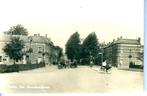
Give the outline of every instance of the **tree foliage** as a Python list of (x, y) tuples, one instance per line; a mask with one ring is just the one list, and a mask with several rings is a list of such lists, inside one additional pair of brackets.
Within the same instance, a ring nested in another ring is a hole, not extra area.
[(4, 33), (11, 35), (28, 35), (28, 33), (27, 29), (26, 29), (20, 24), (17, 25), (12, 27), (6, 32)]
[(82, 46), (82, 54), (81, 55), (83, 59), (85, 58), (89, 58), (90, 60), (90, 57), (96, 58), (98, 54), (99, 50), (99, 45), (97, 37), (95, 33), (96, 32), (93, 32), (89, 34), (84, 40)]
[(12, 37), (10, 42), (6, 44), (4, 48), (3, 49), (3, 50), (6, 54), (7, 55), (11, 58), (9, 59), (13, 59), (14, 61), (14, 65), (15, 63), (15, 61), (21, 60), (23, 58), (23, 54), (22, 50), (24, 47), (24, 42), (22, 40), (21, 41), (19, 37)]
[(78, 32), (76, 32), (72, 35), (71, 36), (68, 40), (65, 47), (67, 47), (65, 49), (66, 51), (65, 52), (67, 55), (68, 59), (74, 60), (73, 59), (79, 60), (77, 59), (81, 58), (79, 56), (79, 52), (80, 40), (80, 36)]
[(61, 47), (57, 46), (56, 45), (56, 50), (58, 50), (57, 59), (58, 63), (60, 60), (60, 59), (63, 55), (63, 49)]

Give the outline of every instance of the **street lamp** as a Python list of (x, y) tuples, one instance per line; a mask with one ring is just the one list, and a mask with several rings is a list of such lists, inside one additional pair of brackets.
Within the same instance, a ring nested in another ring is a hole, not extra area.
[(131, 53), (131, 49), (129, 49), (129, 64), (133, 62), (131, 60), (132, 56)]
[(101, 55), (101, 64), (102, 66), (103, 58), (103, 53), (102, 52), (98, 53)]
[(89, 50), (89, 56), (90, 62), (92, 59), (91, 50), (90, 52)]
[(42, 55), (43, 63), (45, 63), (45, 57), (46, 51), (45, 53), (44, 45), (43, 48)]
[(99, 53), (101, 56), (101, 66), (103, 62), (103, 52), (102, 48), (100, 53)]
[(29, 45), (30, 49), (29, 47), (30, 59), (30, 65), (31, 63), (31, 54), (33, 50), (31, 47), (32, 40), (31, 36), (29, 39), (30, 43), (30, 47)]

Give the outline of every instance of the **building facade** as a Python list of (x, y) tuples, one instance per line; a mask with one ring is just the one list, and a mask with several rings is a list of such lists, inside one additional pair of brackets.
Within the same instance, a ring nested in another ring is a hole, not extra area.
[(143, 65), (143, 60), (139, 59), (140, 56), (139, 53), (143, 53), (143, 47), (140, 42), (140, 38), (136, 39), (125, 39), (121, 37), (119, 38), (115, 41), (116, 40), (112, 40), (114, 41), (108, 44), (104, 47), (103, 48), (104, 60), (107, 60), (107, 62), (119, 68), (129, 68), (130, 63), (132, 63), (136, 65)]
[(50, 64), (54, 62), (56, 59), (58, 54), (58, 50), (55, 49), (55, 47), (51, 41), (47, 36), (48, 35), (42, 36), (39, 35), (41, 34), (34, 34), (34, 36), (30, 36), (14, 35), (10, 35), (4, 34), (4, 35), (0, 37), (0, 64), (13, 64), (13, 60), (10, 59), (9, 56), (8, 56), (4, 53), (3, 49), (7, 42), (8, 43), (9, 43), (11, 39), (9, 38), (14, 37), (20, 37), (21, 40), (23, 40), (25, 45), (23, 49), (22, 50), (25, 54), (24, 53), (23, 59), (15, 63), (18, 64), (34, 64), (42, 62), (45, 62), (46, 64)]

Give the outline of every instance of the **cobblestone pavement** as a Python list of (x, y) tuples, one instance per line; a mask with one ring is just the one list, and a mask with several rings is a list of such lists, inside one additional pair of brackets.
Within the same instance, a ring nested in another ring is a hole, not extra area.
[(29, 93), (27, 92), (36, 93), (63, 93), (82, 93), (80, 92), (89, 93), (93, 93), (116, 92), (139, 92), (143, 91), (143, 72), (139, 72), (122, 70), (118, 70), (117, 68), (113, 68), (111, 74), (105, 73), (99, 71), (100, 67), (95, 66), (91, 68), (88, 66), (79, 66), (78, 68), (68, 69), (57, 69), (57, 66), (46, 66), (48, 67), (36, 69), (28, 71), (23, 71), (16, 73), (8, 73), (0, 74), (1, 85), (0, 83), (1, 92), (18, 92)]

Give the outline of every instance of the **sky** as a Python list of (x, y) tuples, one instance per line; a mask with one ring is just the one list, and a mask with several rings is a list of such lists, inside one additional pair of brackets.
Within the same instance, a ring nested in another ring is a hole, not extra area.
[(124, 38), (135, 39), (139, 37), (141, 37), (141, 42), (143, 45), (144, 41), (144, 0), (0, 0), (0, 31), (1, 33), (8, 30), (12, 26), (14, 26), (18, 24), (22, 24), (28, 31), (30, 35), (41, 33), (39, 34), (44, 36), (46, 33), (50, 39), (53, 41), (55, 45), (59, 45), (60, 47), (64, 48), (67, 41), (72, 34), (77, 31), (79, 32), (81, 38), (83, 39), (89, 34), (92, 32), (95, 32), (100, 43), (105, 42), (110, 42), (114, 39), (116, 39), (121, 36)]

